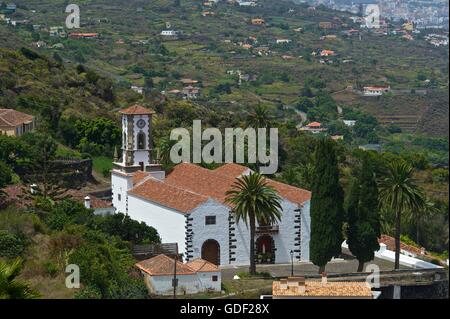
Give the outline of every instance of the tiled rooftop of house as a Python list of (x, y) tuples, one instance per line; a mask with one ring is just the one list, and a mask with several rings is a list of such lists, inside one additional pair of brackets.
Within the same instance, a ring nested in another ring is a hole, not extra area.
[[(402, 241), (400, 244), (400, 249), (416, 255), (422, 255), (426, 254), (425, 250), (406, 244)], [(395, 238), (390, 236), (386, 235), (383, 234), (379, 240), (379, 243), (382, 243), (386, 245), (387, 249), (394, 251), (396, 246), (395, 242)]]
[[(156, 256), (149, 259), (144, 260), (134, 265), (141, 270), (152, 276), (157, 276), (172, 275), (174, 272), (174, 259), (162, 254)], [(187, 265), (177, 260), (176, 265), (176, 273), (179, 275), (186, 275), (195, 274), (195, 271)]]
[(200, 258), (198, 258), (186, 264), (196, 272), (215, 272), (219, 271), (219, 269), (217, 265), (212, 264), (212, 263), (207, 261)]
[[(160, 254), (156, 256), (139, 262), (135, 266), (142, 271), (152, 276), (156, 276), (173, 275), (174, 271), (174, 259), (171, 258), (164, 254)], [(219, 268), (215, 265), (205, 260), (198, 258), (188, 263), (184, 264), (178, 260), (176, 264), (176, 269), (177, 275), (189, 275), (194, 274), (198, 272), (218, 272)]]
[(32, 122), (34, 118), (33, 116), (11, 109), (4, 109), (0, 108), (0, 126), (15, 126), (26, 123)]

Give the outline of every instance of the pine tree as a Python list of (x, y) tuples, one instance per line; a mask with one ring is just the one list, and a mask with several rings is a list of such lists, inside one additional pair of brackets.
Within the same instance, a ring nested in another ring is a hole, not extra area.
[(341, 252), (341, 245), (343, 241), (342, 227), (344, 218), (343, 197), (343, 191), (339, 181), (339, 170), (334, 141), (325, 138), (318, 141), (315, 151), (315, 165), (313, 173), (311, 208), (311, 226), (310, 257), (311, 261), (317, 266), (319, 266), (319, 273), (323, 272), (327, 263), (334, 257), (337, 257)]
[(367, 156), (363, 156), (361, 165), (354, 170), (354, 176), (351, 186), (347, 206), (347, 216), (348, 228), (347, 241), (349, 249), (359, 262), (357, 271), (360, 272), (363, 270), (364, 263), (373, 260), (375, 251), (379, 249), (378, 239), (380, 236), (380, 223), (378, 205), (378, 190), (374, 173)]

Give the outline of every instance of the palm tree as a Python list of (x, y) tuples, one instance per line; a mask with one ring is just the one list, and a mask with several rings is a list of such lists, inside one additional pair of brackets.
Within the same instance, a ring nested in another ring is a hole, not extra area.
[(251, 127), (256, 128), (254, 129), (261, 128), (266, 128), (270, 127), (272, 120), (272, 118), (270, 114), (270, 110), (266, 106), (262, 105), (257, 105), (253, 110), (248, 116), (247, 120), (247, 124)]
[(255, 241), (256, 221), (260, 224), (269, 225), (275, 224), (281, 217), (281, 199), (276, 191), (272, 186), (268, 185), (265, 177), (255, 172), (248, 175), (237, 178), (231, 189), (226, 192), (226, 200), (233, 208), (237, 223), (242, 219), (246, 225), (250, 228), (250, 266), (249, 271), (251, 275), (256, 275), (255, 254)]
[(416, 242), (419, 246), (420, 244), (420, 228), (426, 216), (427, 217), (431, 217), (431, 216), (439, 211), (432, 200), (430, 198), (426, 197), (423, 200), (423, 206), (419, 209), (413, 210), (408, 212), (409, 218), (411, 222), (415, 225), (416, 229)]
[(424, 206), (424, 196), (418, 187), (414, 182), (412, 178), (413, 172), (412, 166), (404, 161), (400, 160), (395, 160), (388, 163), (386, 175), (384, 177), (380, 182), (379, 188), (380, 190), (380, 204), (386, 209), (392, 211), (395, 215), (395, 269), (399, 269), (400, 249), (401, 221), (401, 215), (410, 211), (422, 210)]
[(172, 148), (176, 143), (177, 142), (166, 137), (164, 137), (159, 140), (158, 148), (157, 149), (158, 153), (157, 156), (157, 160), (159, 160), (161, 164), (167, 167), (174, 164), (171, 161), (170, 157), (170, 153)]
[(31, 288), (29, 287), (28, 283), (16, 279), (20, 273), (22, 269), (22, 263), (21, 259), (17, 259), (10, 264), (0, 261), (0, 299), (31, 299), (38, 298), (39, 294)]

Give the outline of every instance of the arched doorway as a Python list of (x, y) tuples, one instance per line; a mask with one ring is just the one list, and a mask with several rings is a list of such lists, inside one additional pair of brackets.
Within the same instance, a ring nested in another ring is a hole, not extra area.
[(219, 244), (216, 240), (210, 239), (204, 242), (202, 246), (201, 254), (201, 258), (212, 263), (216, 265), (220, 265), (220, 246)]
[(275, 252), (274, 241), (271, 235), (263, 235), (259, 237), (258, 237), (256, 241), (256, 258), (258, 263), (274, 263), (275, 259)]

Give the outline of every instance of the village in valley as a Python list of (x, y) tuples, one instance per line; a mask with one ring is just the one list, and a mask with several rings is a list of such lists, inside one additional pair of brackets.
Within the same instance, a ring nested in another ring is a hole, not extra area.
[[(81, 7), (80, 28), (67, 28), (64, 1), (22, 1), (0, 2), (0, 279), (13, 272), (24, 287), (18, 291), (0, 290), (0, 298), (113, 299), (323, 299), (364, 299), (448, 298), (448, 22), (440, 9), (446, 2), (436, 1), (436, 10), (398, 3), (398, 8), (379, 0), (386, 13), (376, 24), (367, 18), (366, 8), (373, 3), (348, 4), (344, 1), (197, 0), (119, 1), (93, 1)], [(264, 155), (253, 156), (252, 129), (277, 129), (277, 172), (271, 175), (260, 174)], [(195, 141), (187, 146), (189, 156), (175, 163), (185, 150), (173, 136), (177, 130), (195, 135), (195, 120), (201, 120), (206, 129), (200, 139), (201, 160), (196, 161)], [(220, 156), (209, 147), (209, 154), (220, 161), (205, 161), (209, 131), (215, 137), (231, 128), (236, 141), (230, 156), (221, 154), (228, 146), (220, 139)], [(67, 283), (68, 268), (79, 272), (79, 282)], [(245, 150), (241, 159), (237, 151)]]

